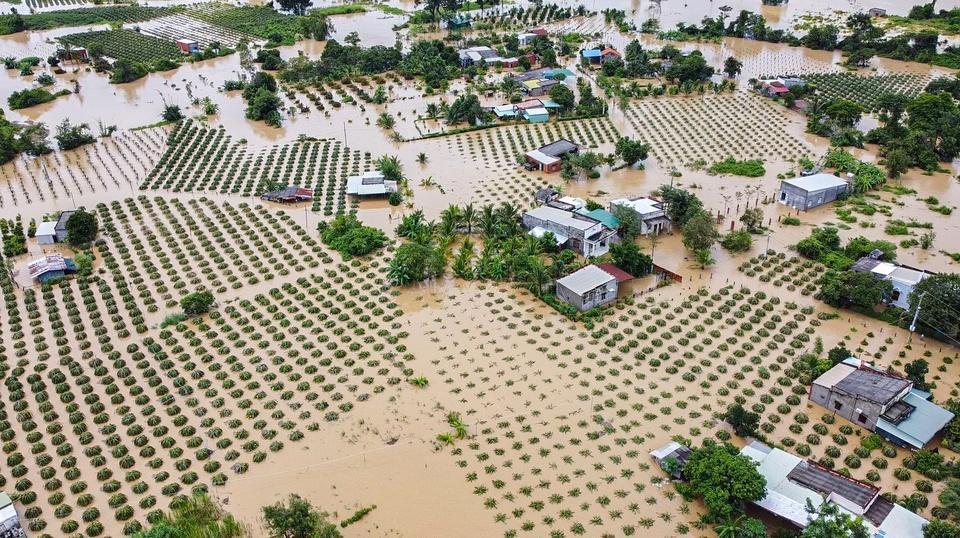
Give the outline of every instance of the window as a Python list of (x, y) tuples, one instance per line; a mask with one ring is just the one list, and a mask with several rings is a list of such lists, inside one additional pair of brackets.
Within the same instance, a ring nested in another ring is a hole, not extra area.
[(858, 421), (862, 423), (865, 423), (867, 420), (866, 414), (860, 413), (858, 417)]
[(901, 295), (901, 291), (898, 289), (894, 289), (891, 294), (891, 297), (892, 301), (898, 301)]
[(780, 196), (780, 200), (783, 201), (786, 199), (787, 194), (785, 191), (781, 191)]
[(834, 406), (835, 410), (839, 410), (842, 408), (843, 404), (839, 401), (835, 401), (834, 404)]

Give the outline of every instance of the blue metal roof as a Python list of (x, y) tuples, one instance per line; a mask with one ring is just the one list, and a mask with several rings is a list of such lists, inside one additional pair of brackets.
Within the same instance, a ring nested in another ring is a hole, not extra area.
[(902, 401), (914, 407), (914, 411), (905, 419), (898, 424), (894, 424), (885, 420), (881, 417), (877, 423), (877, 429), (881, 429), (917, 448), (922, 448), (941, 430), (954, 418), (953, 413), (930, 402), (911, 390)]
[(602, 51), (598, 49), (590, 49), (581, 51), (584, 58), (601, 58)]

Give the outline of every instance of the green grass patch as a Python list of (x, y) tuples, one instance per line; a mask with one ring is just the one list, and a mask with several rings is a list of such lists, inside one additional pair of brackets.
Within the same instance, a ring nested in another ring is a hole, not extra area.
[(348, 14), (363, 13), (367, 11), (367, 7), (362, 4), (347, 4), (341, 5), (331, 6), (310, 10), (310, 15), (327, 16), (344, 15)]
[(17, 28), (16, 15), (6, 15), (0, 16), (0, 35), (5, 35), (24, 30), (41, 30), (74, 26), (85, 26), (97, 24), (122, 23), (130, 23), (139, 22), (183, 11), (183, 7), (150, 7), (130, 5), (117, 5), (48, 12), (28, 15), (22, 15), (23, 28)]
[(716, 174), (728, 174), (749, 177), (761, 177), (766, 173), (762, 160), (747, 160), (739, 161), (730, 155), (725, 159), (714, 164), (710, 167), (709, 172)]

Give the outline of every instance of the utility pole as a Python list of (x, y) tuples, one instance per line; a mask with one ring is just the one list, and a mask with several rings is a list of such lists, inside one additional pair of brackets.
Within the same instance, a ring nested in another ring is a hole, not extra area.
[(907, 339), (909, 344), (912, 340), (912, 336), (916, 329), (916, 324), (921, 307), (923, 298), (927, 292), (921, 294), (918, 300), (918, 304), (909, 328), (910, 333), (910, 337)]

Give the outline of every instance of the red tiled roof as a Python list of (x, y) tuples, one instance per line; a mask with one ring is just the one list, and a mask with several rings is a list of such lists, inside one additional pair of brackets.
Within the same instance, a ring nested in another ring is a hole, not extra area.
[(606, 263), (604, 264), (596, 264), (599, 268), (616, 279), (618, 283), (628, 281), (633, 279), (633, 276), (612, 264)]
[(621, 55), (618, 51), (610, 47), (604, 48), (601, 54), (604, 56), (610, 55), (611, 54), (620, 57)]
[(547, 30), (543, 28), (537, 28), (529, 30), (529, 33), (533, 34), (538, 35), (544, 36), (548, 34)]

